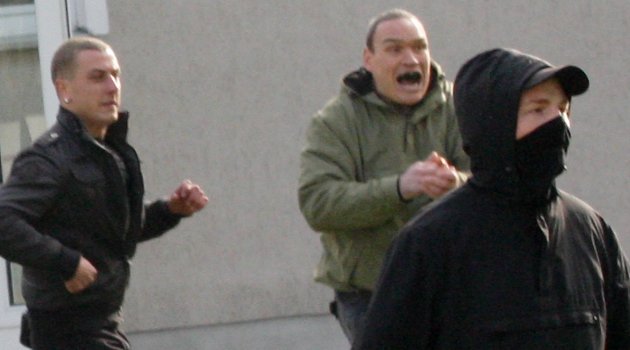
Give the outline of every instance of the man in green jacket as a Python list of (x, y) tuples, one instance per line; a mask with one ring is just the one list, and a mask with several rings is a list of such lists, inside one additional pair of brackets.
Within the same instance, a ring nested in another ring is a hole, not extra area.
[(348, 74), (343, 81), (341, 92), (314, 116), (307, 131), (305, 148), (302, 153), (299, 186), (300, 209), (311, 227), (320, 233), (324, 251), (314, 279), (335, 289), (335, 299), (330, 309), (337, 317), (350, 342), (366, 309), (388, 247), (398, 231), (411, 217), (434, 199), (460, 185), (466, 180), (469, 161), (463, 150), (452, 102), (452, 85), (446, 79), (438, 64), (431, 60), (425, 28), (416, 16), (404, 10), (394, 9), (377, 16), (370, 25), (363, 57), (363, 68)]

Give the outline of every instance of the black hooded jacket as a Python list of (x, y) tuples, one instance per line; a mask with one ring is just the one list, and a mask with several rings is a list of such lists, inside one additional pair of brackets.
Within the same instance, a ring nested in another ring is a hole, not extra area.
[(404, 228), (390, 249), (361, 333), (352, 349), (478, 349), (482, 350), (495, 349), (630, 349), (630, 278), (627, 260), (613, 231), (598, 213), (581, 200), (556, 188), (552, 181), (545, 196), (536, 198), (528, 192), (515, 168), (515, 134), (519, 100), (528, 79), (536, 72), (550, 65), (540, 59), (511, 50), (496, 49), (486, 52), (468, 61), (460, 71), (455, 82), (455, 101), (465, 149), (470, 156), (473, 176), (466, 185), (452, 193), (412, 221)]

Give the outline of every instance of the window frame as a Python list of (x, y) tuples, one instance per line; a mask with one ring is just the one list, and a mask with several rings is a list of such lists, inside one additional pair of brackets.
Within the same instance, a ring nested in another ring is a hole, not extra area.
[[(27, 23), (24, 27), (10, 33), (6, 31), (7, 42), (12, 41), (12, 46), (6, 45), (7, 49), (17, 49), (31, 47), (38, 47), (42, 86), (42, 92), (45, 118), (48, 126), (53, 124), (58, 106), (58, 103), (54, 87), (47, 72), (49, 72), (49, 65), (55, 50), (69, 36), (68, 7), (67, 0), (35, 0), (34, 4), (24, 5), (9, 5), (0, 7), (0, 19), (10, 16), (18, 16)], [(11, 305), (10, 298), (10, 281), (7, 267), (3, 268), (4, 276), (0, 278), (0, 331), (18, 331), (22, 314), (26, 308), (22, 305)], [(0, 258), (2, 265), (8, 266), (5, 260)], [(30, 37), (31, 39), (19, 41), (18, 38)], [(36, 41), (32, 42), (32, 35), (36, 36)], [(9, 41), (8, 36), (13, 36)]]

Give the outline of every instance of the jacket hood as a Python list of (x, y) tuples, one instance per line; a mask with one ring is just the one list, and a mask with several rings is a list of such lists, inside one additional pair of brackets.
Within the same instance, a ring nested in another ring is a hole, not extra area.
[(371, 92), (375, 92), (375, 88), (372, 74), (363, 67), (359, 69), (350, 73), (344, 77), (343, 82), (343, 86), (354, 94), (359, 96), (363, 96)]
[[(461, 67), (454, 82), (454, 101), (465, 151), (471, 159), (472, 183), (478, 186), (491, 189), (509, 196), (518, 196), (521, 183), (515, 167), (516, 163), (515, 156), (517, 118), (520, 99), (522, 92), (531, 86), (530, 78), (543, 72), (555, 73), (575, 69), (584, 74), (579, 68), (571, 66), (550, 70), (551, 64), (539, 58), (511, 49), (498, 48), (484, 52), (472, 58)], [(586, 91), (580, 87), (578, 91), (567, 91), (570, 96)], [(567, 82), (561, 81), (563, 87), (573, 86)], [(582, 78), (586, 79), (586, 89), (589, 85), (585, 74)]]
[[(430, 86), (425, 96), (415, 106), (409, 106), (399, 105), (393, 102), (388, 102), (379, 96), (376, 92), (372, 74), (363, 67), (346, 75), (342, 82), (342, 91), (351, 96), (363, 99), (368, 103), (388, 108), (393, 108), (403, 115), (416, 114), (411, 120), (412, 124), (419, 122), (423, 115), (432, 110), (441, 106), (445, 103), (451, 103), (451, 86), (441, 68), (436, 62), (431, 62), (431, 79)], [(413, 113), (413, 111), (423, 111), (419, 114)]]

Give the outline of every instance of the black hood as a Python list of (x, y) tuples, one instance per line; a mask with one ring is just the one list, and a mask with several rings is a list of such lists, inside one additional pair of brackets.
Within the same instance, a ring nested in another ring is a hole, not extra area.
[(343, 81), (344, 85), (348, 87), (352, 91), (358, 95), (361, 96), (365, 95), (371, 92), (375, 91), (374, 83), (372, 74), (365, 68), (362, 67), (357, 70), (350, 73), (344, 77)]
[[(531, 86), (530, 79), (537, 73), (549, 71), (551, 64), (539, 58), (510, 49), (494, 49), (479, 54), (465, 63), (457, 74), (454, 85), (454, 100), (465, 152), (470, 156), (473, 177), (470, 181), (475, 185), (495, 191), (512, 197), (522, 195), (521, 181), (515, 167), (515, 138), (519, 103), (522, 92)], [(579, 77), (570, 76), (568, 80), (558, 77), (569, 96), (584, 92), (588, 85), (586, 75), (577, 67), (567, 66), (558, 68), (555, 72), (579, 71)], [(576, 82), (582, 84), (576, 88)]]

